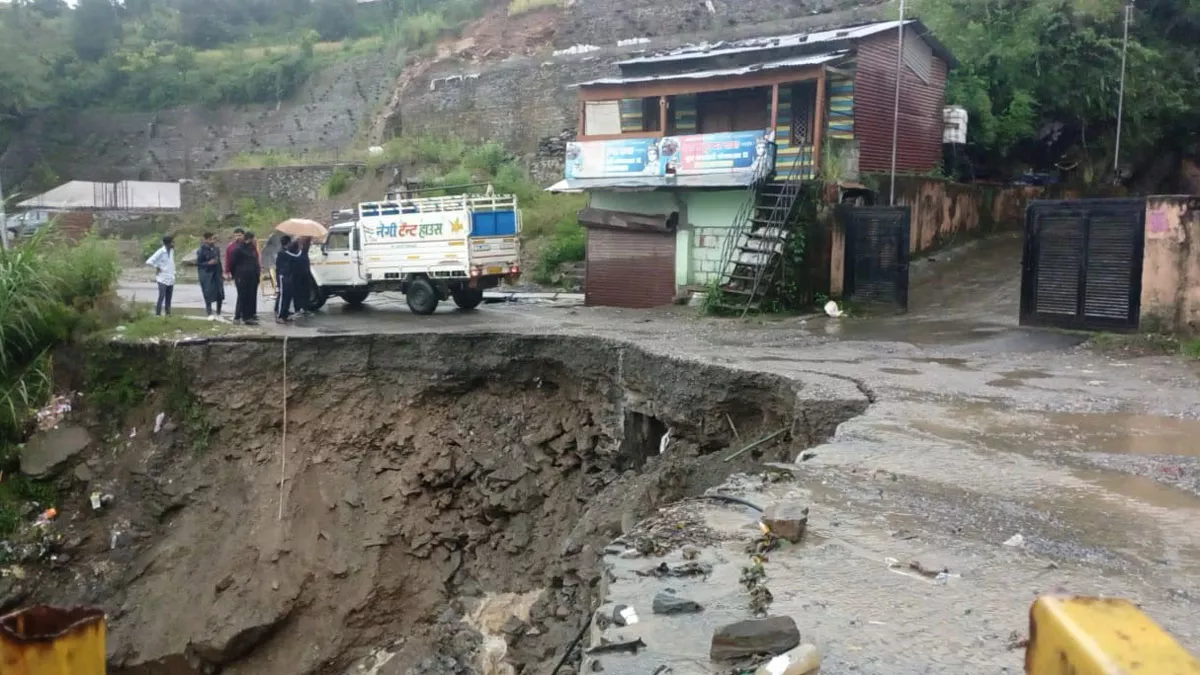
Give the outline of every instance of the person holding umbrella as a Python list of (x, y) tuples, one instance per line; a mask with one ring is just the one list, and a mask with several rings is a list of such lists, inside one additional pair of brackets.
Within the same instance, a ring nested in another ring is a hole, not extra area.
[(276, 323), (290, 323), (294, 288), (294, 277), (297, 260), (300, 256), (299, 244), (288, 235), (284, 235), (280, 240), (281, 247), (275, 261), (275, 268), (279, 290), (276, 306)]
[(237, 293), (237, 301), (234, 321), (252, 325), (257, 325), (257, 298), (259, 281), (261, 276), (261, 266), (259, 262), (259, 256), (253, 232), (245, 232), (242, 239), (232, 251), (230, 272), (234, 280)]
[(282, 222), (275, 227), (277, 231), (292, 237), (294, 243), (298, 244), (299, 258), (289, 258), (292, 286), (290, 294), (294, 301), (296, 314), (308, 314), (312, 296), (311, 273), (311, 262), (309, 258), (309, 252), (312, 241), (324, 241), (328, 231), (324, 226), (313, 220), (293, 218)]

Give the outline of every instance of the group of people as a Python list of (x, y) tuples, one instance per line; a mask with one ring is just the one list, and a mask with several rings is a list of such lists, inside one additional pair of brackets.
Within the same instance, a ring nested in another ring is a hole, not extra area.
[[(213, 320), (221, 319), (225, 296), (225, 281), (232, 280), (237, 291), (233, 322), (255, 326), (258, 322), (257, 299), (262, 271), (261, 257), (254, 233), (237, 228), (222, 257), (214, 232), (205, 232), (196, 256), (199, 282), (206, 306), (206, 315)], [(281, 249), (274, 262), (278, 292), (275, 305), (275, 318), (278, 323), (290, 322), (293, 316), (306, 314), (310, 312), (309, 300), (312, 296), (309, 251), (312, 242), (310, 237), (295, 238), (285, 235), (281, 237)], [(155, 316), (171, 315), (171, 305), (176, 276), (174, 236), (163, 236), (162, 245), (147, 261), (147, 265), (155, 268), (158, 296), (155, 308)]]

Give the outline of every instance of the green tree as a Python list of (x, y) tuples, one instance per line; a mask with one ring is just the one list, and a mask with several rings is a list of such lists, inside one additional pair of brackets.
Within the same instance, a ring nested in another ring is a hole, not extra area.
[(355, 0), (317, 0), (314, 5), (314, 27), (320, 35), (323, 40), (330, 41), (340, 40), (353, 35), (357, 31), (356, 16), (356, 8), (357, 4)]
[(112, 0), (80, 0), (71, 15), (71, 34), (72, 44), (77, 54), (82, 60), (96, 62), (108, 53), (111, 47), (120, 37), (122, 30), (119, 14)]
[[(916, 11), (962, 63), (949, 76), (947, 101), (965, 106), (970, 114), (969, 138), (977, 161), (999, 175), (1024, 168), (1078, 167), (1077, 176), (1096, 181), (1110, 171), (1115, 136), (1120, 77), (1124, 0), (917, 0)], [(1153, 159), (1167, 142), (1194, 144), (1200, 124), (1193, 111), (1198, 103), (1199, 1), (1146, 0), (1138, 3), (1128, 53), (1122, 155), (1133, 165)]]

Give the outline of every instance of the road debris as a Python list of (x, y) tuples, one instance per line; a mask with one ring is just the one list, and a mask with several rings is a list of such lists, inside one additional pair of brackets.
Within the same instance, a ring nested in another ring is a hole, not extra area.
[(819, 650), (815, 645), (806, 643), (774, 658), (756, 670), (754, 675), (814, 675), (819, 672), (821, 661), (821, 655)]
[(636, 574), (645, 577), (673, 577), (678, 578), (698, 576), (709, 576), (712, 572), (712, 566), (705, 563), (689, 562), (671, 567), (666, 561), (659, 565), (648, 570), (637, 571)]
[(63, 418), (73, 410), (71, 397), (59, 395), (55, 397), (45, 406), (38, 410), (36, 414), (37, 426), (39, 430), (46, 431), (56, 428)]
[(806, 530), (809, 514), (809, 508), (797, 502), (779, 502), (769, 505), (763, 515), (762, 524), (767, 528), (767, 533), (786, 540), (793, 544), (800, 543)]
[(665, 592), (660, 592), (653, 598), (652, 609), (653, 613), (663, 615), (673, 615), (702, 612), (703, 608), (700, 604), (688, 599), (679, 597), (673, 594)]
[(639, 619), (634, 608), (624, 604), (615, 606), (612, 615), (612, 620), (613, 624), (619, 627), (624, 627), (638, 623)]
[(602, 644), (591, 648), (585, 652), (590, 655), (592, 654), (615, 653), (628, 652), (636, 655), (639, 649), (647, 648), (641, 637), (630, 641), (608, 642), (602, 639)]
[(776, 656), (786, 653), (800, 644), (800, 633), (792, 617), (778, 616), (768, 618), (743, 621), (720, 627), (714, 631), (710, 648), (710, 660), (724, 662), (761, 655)]
[(1019, 534), (1016, 534), (1004, 542), (1003, 545), (1007, 547), (1020, 548), (1024, 546), (1025, 541), (1023, 535)]

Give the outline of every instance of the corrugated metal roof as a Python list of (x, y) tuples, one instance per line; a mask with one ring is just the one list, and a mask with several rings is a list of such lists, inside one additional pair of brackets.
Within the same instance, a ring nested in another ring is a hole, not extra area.
[[(620, 66), (629, 65), (666, 62), (744, 53), (773, 49), (793, 47), (843, 40), (856, 40), (890, 30), (895, 31), (898, 27), (898, 21), (886, 21), (817, 32), (738, 40), (704, 43), (683, 46), (663, 52), (621, 61), (616, 64)], [(916, 20), (907, 20), (904, 24), (914, 24)]]
[(820, 64), (835, 60), (849, 53), (845, 50), (797, 57), (755, 64), (743, 67), (680, 73), (674, 73), (652, 76), (611, 77), (580, 83), (575, 86), (619, 85), (646, 82), (672, 81), (692, 79), (704, 79), (716, 77), (741, 75), (761, 71)]
[(87, 209), (138, 210), (177, 210), (181, 208), (180, 184), (176, 182), (122, 181), (118, 183), (105, 183), (89, 181), (71, 181), (17, 204), (19, 208), (60, 210)]
[[(889, 31), (896, 31), (899, 26), (899, 21), (885, 21), (852, 26), (847, 26), (823, 31), (758, 38), (687, 45), (617, 62), (618, 66), (661, 63), (705, 58), (783, 48), (790, 48), (846, 41), (854, 41)], [(957, 66), (957, 61), (949, 51), (919, 19), (904, 20), (904, 25), (912, 27), (950, 67)]]

